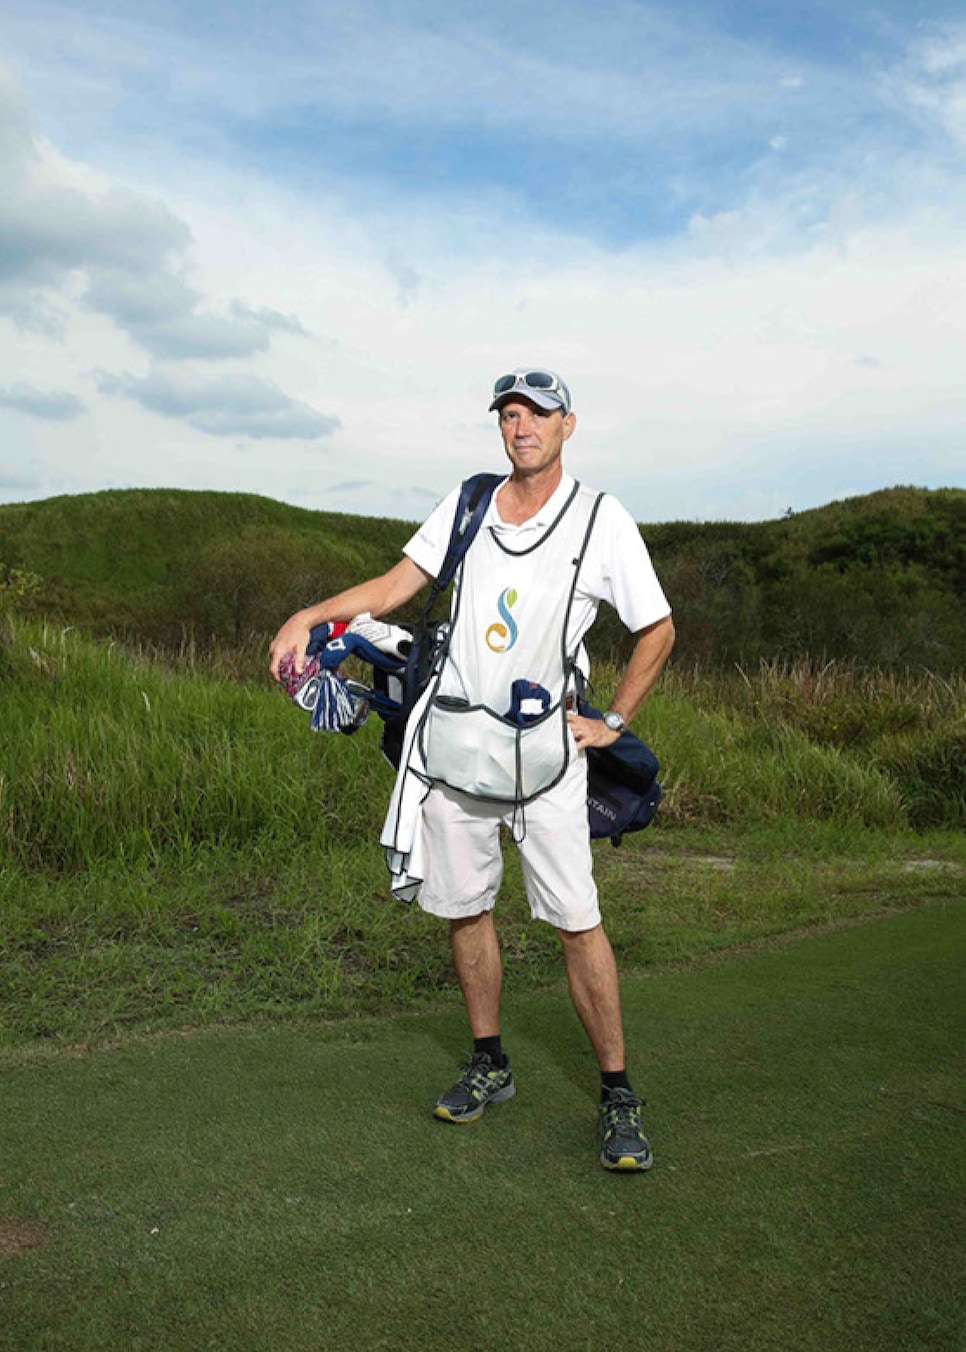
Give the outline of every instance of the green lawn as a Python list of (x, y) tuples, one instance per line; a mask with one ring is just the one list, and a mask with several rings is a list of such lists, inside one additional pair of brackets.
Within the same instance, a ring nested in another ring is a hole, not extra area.
[(481, 1124), (459, 1128), (436, 1123), (428, 1111), (465, 1047), (462, 1013), (453, 1005), (388, 1019), (221, 1030), (138, 1038), (88, 1054), (53, 1051), (6, 1062), (0, 1104), (0, 1344), (3, 1349), (219, 1349), (264, 1350), (647, 1348), (652, 1352), (956, 1351), (966, 1346), (966, 1144), (962, 1068), (966, 908), (939, 904), (637, 976), (624, 983), (633, 1076), (644, 1093), (656, 1165), (648, 1176), (609, 1176), (595, 1163), (595, 1068), (562, 989), (508, 993), (505, 1035), (519, 1085), (516, 1100), (490, 1109)]

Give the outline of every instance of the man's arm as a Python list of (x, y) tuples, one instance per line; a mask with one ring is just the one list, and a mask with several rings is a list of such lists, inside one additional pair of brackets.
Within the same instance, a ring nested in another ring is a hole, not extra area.
[(358, 615), (367, 612), (377, 618), (412, 599), (431, 579), (431, 575), (405, 556), (397, 565), (386, 573), (297, 612), (283, 624), (270, 645), (272, 674), (277, 680), (281, 658), (288, 653), (294, 654), (296, 671), (301, 673), (305, 664), (305, 654), (312, 628), (324, 622), (350, 621)]
[[(672, 618), (668, 616), (638, 632), (636, 645), (609, 707), (619, 713), (628, 725), (657, 681), (673, 647), (675, 634)], [(579, 747), (606, 746), (614, 743), (620, 734), (612, 731), (600, 720), (569, 714), (568, 722)]]

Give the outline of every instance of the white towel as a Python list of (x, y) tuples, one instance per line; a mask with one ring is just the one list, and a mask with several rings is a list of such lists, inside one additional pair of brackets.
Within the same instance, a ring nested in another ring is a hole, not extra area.
[(380, 840), (391, 876), (390, 888), (394, 896), (406, 902), (417, 902), (424, 876), (422, 829), (422, 808), (431, 786), (425, 775), (425, 768), (415, 736), (423, 711), (432, 694), (432, 682), (419, 700), (408, 720), (399, 768)]

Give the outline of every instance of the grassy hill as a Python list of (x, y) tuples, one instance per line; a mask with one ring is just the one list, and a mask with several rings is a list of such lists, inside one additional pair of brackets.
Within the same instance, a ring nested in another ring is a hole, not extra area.
[(947, 672), (962, 668), (966, 653), (966, 491), (896, 487), (763, 523), (672, 523), (645, 528), (653, 556), (663, 564), (661, 579), (687, 627), (687, 653), (710, 664), (776, 658), (795, 659), (805, 654), (891, 667), (920, 666)]
[[(677, 660), (715, 666), (816, 656), (889, 667), (920, 666), (947, 673), (966, 665), (966, 490), (889, 489), (765, 523), (663, 523), (641, 527), (675, 611), (679, 634)], [(41, 580), (23, 608), (93, 630), (177, 646), (188, 633), (199, 640), (236, 643), (253, 635), (269, 635), (292, 609), (391, 566), (413, 526), (406, 522), (304, 510), (254, 495), (174, 490), (114, 490), (0, 507), (0, 580), (14, 568), (27, 569)], [(595, 649), (620, 656), (628, 642), (615, 615), (603, 613), (595, 630)]]
[(165, 490), (114, 490), (0, 507), (0, 568), (22, 567), (40, 576), (41, 583), (27, 608), (94, 631), (175, 644), (189, 631), (201, 639), (239, 640), (253, 633), (272, 632), (292, 609), (392, 565), (411, 529), (398, 522), (304, 510), (255, 495)]

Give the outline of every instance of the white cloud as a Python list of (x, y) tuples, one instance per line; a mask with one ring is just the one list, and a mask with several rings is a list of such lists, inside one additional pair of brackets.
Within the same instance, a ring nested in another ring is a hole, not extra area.
[(286, 316), (265, 307), (258, 310), (236, 299), (229, 303), (224, 313), (198, 310), (203, 297), (176, 274), (163, 269), (147, 276), (103, 267), (91, 278), (84, 295), (85, 307), (108, 315), (150, 355), (165, 359), (236, 359), (267, 351), (274, 332), (307, 337), (306, 330), (294, 316)]
[(166, 359), (238, 359), (267, 351), (275, 334), (305, 335), (298, 317), (230, 298), (220, 309), (211, 307), (188, 279), (192, 237), (186, 224), (161, 202), (129, 190), (87, 166), (69, 161), (32, 129), (24, 105), (0, 69), (0, 162), (5, 187), (0, 204), (0, 311), (28, 329), (64, 334), (67, 297), (78, 297), (86, 309), (107, 316), (149, 355)]
[(895, 97), (904, 102), (920, 116), (940, 126), (950, 138), (961, 146), (966, 148), (966, 23), (931, 25), (923, 36), (913, 44), (905, 60), (887, 75), (885, 84)]
[(68, 285), (78, 270), (91, 270), (96, 277), (101, 268), (149, 282), (153, 274), (165, 272), (169, 254), (186, 249), (188, 230), (163, 206), (130, 193), (68, 163), (30, 127), (24, 107), (0, 69), (0, 164), (5, 188), (0, 202), (0, 241), (4, 268), (0, 284), (0, 312), (47, 327), (52, 313), (60, 324), (61, 317), (51, 303), (50, 293)]
[(0, 406), (24, 413), (40, 419), (58, 422), (67, 421), (77, 417), (84, 411), (84, 404), (72, 393), (37, 389), (19, 382), (11, 387), (0, 388)]
[(153, 369), (146, 377), (100, 373), (97, 378), (98, 389), (105, 395), (124, 397), (163, 417), (183, 419), (196, 430), (216, 436), (245, 436), (257, 439), (267, 438), (313, 440), (330, 436), (339, 426), (339, 420), (287, 396), (273, 381), (248, 374), (237, 373), (208, 376), (185, 371)]

